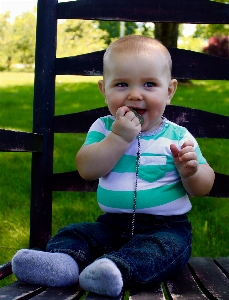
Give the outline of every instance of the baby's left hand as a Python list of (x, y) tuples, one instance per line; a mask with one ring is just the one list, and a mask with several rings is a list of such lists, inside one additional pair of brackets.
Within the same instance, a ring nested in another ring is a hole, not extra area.
[(197, 172), (199, 165), (197, 160), (197, 156), (194, 150), (194, 143), (191, 141), (187, 141), (182, 145), (181, 150), (178, 149), (175, 144), (171, 144), (170, 147), (174, 160), (175, 165), (181, 177), (186, 178), (192, 176)]

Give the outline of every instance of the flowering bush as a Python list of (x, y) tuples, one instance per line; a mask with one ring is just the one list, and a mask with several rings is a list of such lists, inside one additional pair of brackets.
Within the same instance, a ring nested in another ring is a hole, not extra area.
[(203, 52), (210, 55), (218, 56), (224, 58), (229, 58), (229, 36), (224, 35), (224, 36), (221, 37), (217, 36), (210, 37), (208, 41), (208, 46), (207, 46), (203, 48)]

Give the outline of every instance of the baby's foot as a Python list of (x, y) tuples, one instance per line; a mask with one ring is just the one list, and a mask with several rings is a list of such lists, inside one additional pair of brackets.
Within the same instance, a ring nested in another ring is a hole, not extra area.
[(23, 249), (18, 251), (15, 255), (12, 260), (12, 269), (17, 278), (22, 281), (32, 284), (52, 287), (69, 286), (78, 283), (79, 271), (78, 265), (72, 257), (66, 254), (62, 253), (54, 253), (38, 251), (34, 250)]
[(97, 260), (84, 269), (81, 273), (79, 277), (79, 282), (82, 288), (88, 291), (103, 295), (114, 297), (118, 296), (121, 292), (123, 287), (123, 283), (122, 276), (119, 270), (113, 261), (106, 258), (101, 259)]

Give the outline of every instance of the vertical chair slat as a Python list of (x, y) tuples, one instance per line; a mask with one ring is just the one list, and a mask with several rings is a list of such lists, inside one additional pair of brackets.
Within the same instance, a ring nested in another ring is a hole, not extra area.
[(53, 124), (53, 120), (55, 105), (55, 68), (56, 46), (56, 35), (57, 29), (56, 10), (57, 0), (38, 0), (37, 17), (36, 45), (35, 62), (35, 74), (34, 97), (33, 131), (43, 135), (44, 139), (44, 148), (42, 153), (33, 153), (32, 160), (31, 196), (30, 239), (30, 247), (38, 247), (44, 249), (51, 236), (52, 208), (52, 195), (51, 184), (53, 168), (53, 145), (54, 141)]

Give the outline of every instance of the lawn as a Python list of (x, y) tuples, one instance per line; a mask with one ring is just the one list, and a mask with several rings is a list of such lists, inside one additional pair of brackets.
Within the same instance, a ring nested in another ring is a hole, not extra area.
[[(17, 250), (23, 247), (28, 247), (29, 235), (30, 178), (30, 153), (0, 153), (0, 201), (1, 205), (0, 218), (0, 264), (9, 260)], [(193, 225), (193, 256), (228, 256), (229, 234), (228, 218), (229, 206), (229, 199), (203, 198), (192, 197), (193, 208), (189, 215)], [(32, 131), (33, 73), (13, 73), (2, 72), (0, 76), (0, 128), (28, 131)], [(89, 77), (57, 76), (56, 93), (56, 115), (81, 111), (103, 106), (105, 102), (97, 87), (97, 78)], [(172, 103), (178, 105), (196, 108), (229, 116), (229, 83), (225, 81), (194, 81), (189, 85), (180, 85)], [(53, 197), (53, 234), (61, 227), (76, 221), (93, 221), (101, 213), (95, 201), (95, 193), (72, 193), (54, 192)], [(61, 172), (75, 170), (75, 154), (84, 141), (85, 134), (56, 134), (55, 139), (54, 164), (54, 172)], [(229, 174), (229, 140), (199, 139), (203, 154), (216, 172)]]

